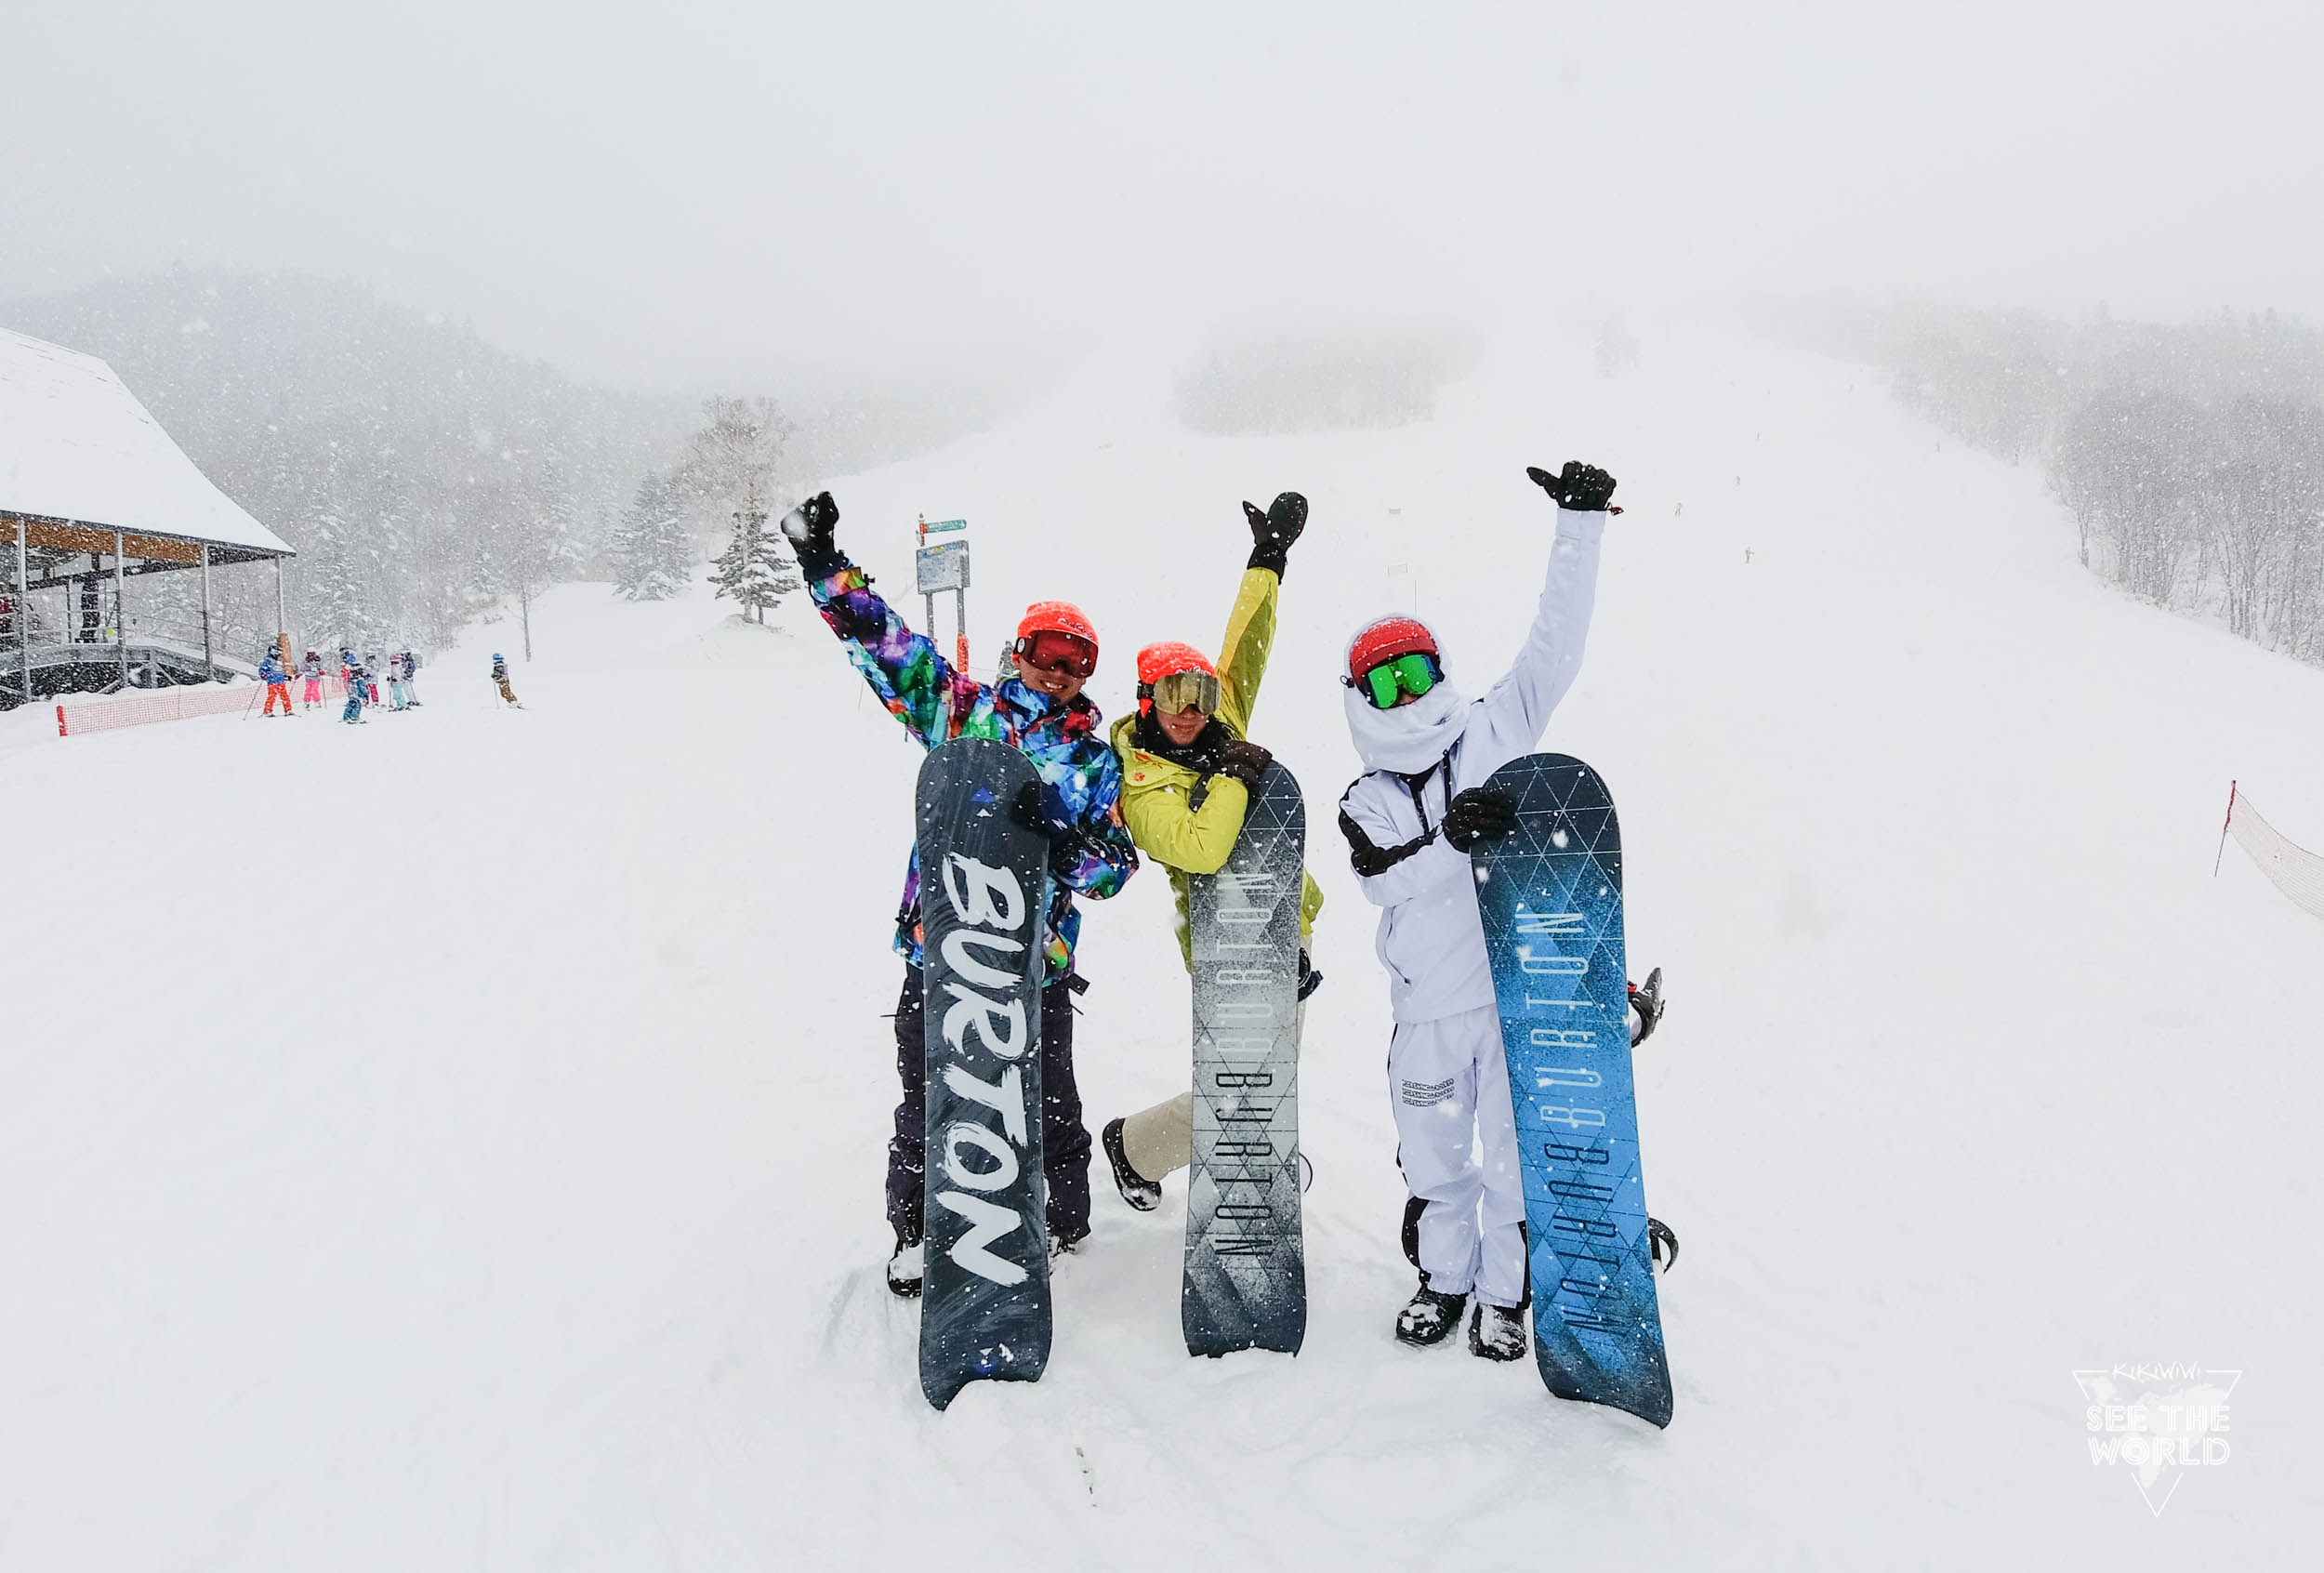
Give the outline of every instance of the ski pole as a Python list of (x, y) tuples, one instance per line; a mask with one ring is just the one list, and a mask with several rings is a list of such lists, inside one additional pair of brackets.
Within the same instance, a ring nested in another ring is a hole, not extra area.
[(2228, 834), (2237, 796), (2237, 782), (2231, 779), (2230, 796), (2214, 862), (2214, 879), (2218, 875), (2224, 856), (2224, 846)]

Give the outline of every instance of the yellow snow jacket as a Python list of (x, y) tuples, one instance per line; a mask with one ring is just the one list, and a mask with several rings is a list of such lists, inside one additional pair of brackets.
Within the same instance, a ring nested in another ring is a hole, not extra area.
[[(1175, 926), (1183, 958), (1191, 971), (1191, 941), (1188, 923), (1188, 875), (1215, 873), (1228, 862), (1248, 807), (1248, 789), (1230, 776), (1216, 773), (1204, 781), (1195, 770), (1139, 748), (1134, 740), (1137, 717), (1134, 711), (1116, 720), (1109, 735), (1122, 764), (1121, 813), (1138, 849), (1167, 868), (1175, 898)], [(1237, 738), (1245, 737), (1275, 631), (1280, 576), (1270, 568), (1253, 567), (1246, 570), (1227, 627), (1217, 668), (1222, 692), (1218, 720)], [(1306, 949), (1324, 896), (1312, 877), (1304, 875), (1301, 909), (1301, 944)]]

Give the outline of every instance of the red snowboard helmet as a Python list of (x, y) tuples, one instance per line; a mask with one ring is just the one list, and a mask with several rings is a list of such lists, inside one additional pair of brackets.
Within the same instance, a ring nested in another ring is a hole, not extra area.
[(1402, 655), (1418, 653), (1436, 656), (1441, 666), (1441, 654), (1436, 640), (1427, 626), (1415, 617), (1398, 615), (1379, 619), (1359, 630), (1350, 644), (1344, 684), (1352, 687), (1359, 683), (1371, 669)]
[(1030, 660), (1036, 666), (1053, 668), (1062, 666), (1086, 681), (1094, 672), (1100, 650), (1094, 627), (1077, 606), (1064, 601), (1045, 601), (1030, 604), (1021, 620), (1010, 654)]

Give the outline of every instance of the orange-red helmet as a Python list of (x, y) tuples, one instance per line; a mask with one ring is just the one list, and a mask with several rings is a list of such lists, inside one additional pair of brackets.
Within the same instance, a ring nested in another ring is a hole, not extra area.
[(1180, 641), (1166, 641), (1151, 644), (1139, 651), (1137, 657), (1137, 681), (1149, 686), (1164, 677), (1182, 672), (1198, 672), (1216, 677), (1216, 669), (1209, 658), (1194, 646)]
[(1085, 680), (1094, 672), (1099, 650), (1095, 628), (1076, 606), (1063, 601), (1044, 601), (1030, 605), (1020, 622), (1010, 654), (1029, 659), (1038, 667), (1067, 668)]

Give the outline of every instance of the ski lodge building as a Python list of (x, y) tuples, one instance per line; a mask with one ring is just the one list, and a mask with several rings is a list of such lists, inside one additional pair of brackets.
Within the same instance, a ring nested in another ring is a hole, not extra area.
[[(102, 360), (0, 328), (0, 710), (39, 695), (168, 686), (254, 675), (253, 663), (223, 653), (212, 632), (211, 571), (223, 565), (273, 561), (277, 641), (284, 627), (282, 562), (293, 549), (218, 490), (182, 452)], [(200, 613), (167, 618), (137, 615), (127, 578), (195, 570), (200, 574)]]

